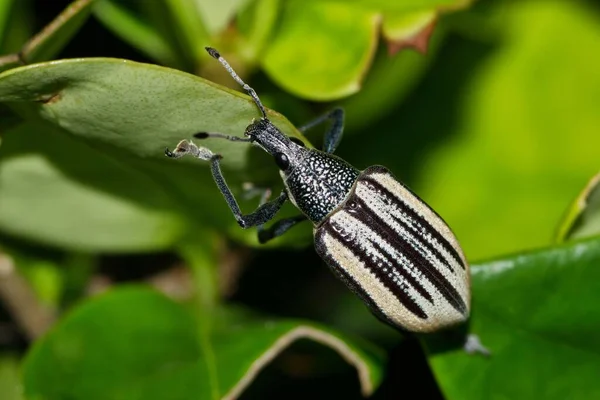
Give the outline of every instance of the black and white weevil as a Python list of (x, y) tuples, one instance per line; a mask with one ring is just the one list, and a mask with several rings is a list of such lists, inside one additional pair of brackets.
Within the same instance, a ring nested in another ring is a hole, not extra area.
[[(261, 118), (253, 121), (246, 129), (243, 138), (214, 133), (201, 133), (194, 136), (200, 138), (217, 137), (232, 141), (246, 142), (257, 145), (271, 155), (279, 169), (285, 188), (274, 201), (264, 202), (251, 214), (243, 215), (220, 170), (221, 156), (186, 140), (181, 141), (173, 151), (165, 150), (167, 157), (175, 158), (190, 155), (210, 162), (213, 177), (241, 228), (259, 226), (259, 241), (263, 243), (282, 234), (299, 222), (309, 219), (313, 224), (316, 251), (340, 279), (363, 300), (375, 315), (395, 327), (412, 332), (431, 332), (463, 322), (468, 318), (470, 310), (470, 279), (468, 263), (455, 236), (441, 217), (382, 166), (373, 166), (360, 171), (333, 154), (342, 137), (344, 113), (342, 109), (336, 109), (301, 128), (300, 132), (329, 120), (333, 124), (325, 137), (323, 151), (307, 148), (296, 138), (286, 136), (268, 120), (266, 112), (255, 91), (242, 80), (214, 48), (206, 48), (209, 54), (220, 62), (230, 74), (253, 99), (261, 114)], [(299, 216), (280, 220), (267, 229), (262, 226), (272, 219), (286, 200), (290, 200), (303, 214)]]

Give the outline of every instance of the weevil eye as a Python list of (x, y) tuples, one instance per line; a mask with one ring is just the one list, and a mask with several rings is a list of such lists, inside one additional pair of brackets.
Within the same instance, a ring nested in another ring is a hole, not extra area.
[(287, 156), (283, 153), (275, 153), (274, 157), (276, 165), (283, 171), (287, 170), (289, 167), (289, 160)]

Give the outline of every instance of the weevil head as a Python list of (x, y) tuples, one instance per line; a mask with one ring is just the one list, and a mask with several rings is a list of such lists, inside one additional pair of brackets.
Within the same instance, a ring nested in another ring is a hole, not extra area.
[(267, 118), (262, 118), (254, 121), (246, 128), (245, 136), (249, 137), (254, 143), (273, 156), (275, 163), (286, 176), (305, 159), (304, 155), (307, 150), (299, 139), (292, 139), (284, 134), (273, 124)]

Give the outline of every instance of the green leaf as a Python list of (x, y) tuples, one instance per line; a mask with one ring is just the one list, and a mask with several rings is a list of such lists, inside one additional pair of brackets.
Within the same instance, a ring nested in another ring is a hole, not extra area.
[[(600, 41), (600, 20), (575, 2), (516, 2), (502, 8), (504, 33), (502, 41), (480, 67), (470, 72), (473, 78), (462, 90), (466, 95), (461, 98), (459, 119), (450, 126), (438, 126), (448, 132), (448, 144), (429, 156), (415, 188), (417, 192), (442, 215), (456, 233), (470, 260), (544, 245), (553, 241), (556, 222), (590, 176), (598, 171), (598, 159), (600, 115), (597, 107), (600, 90), (600, 52), (590, 52)], [(436, 92), (430, 99), (435, 104)]]
[[(9, 104), (29, 118), (36, 115), (59, 126), (77, 138), (93, 141), (118, 148), (145, 158), (164, 158), (164, 147), (174, 147), (181, 139), (189, 138), (196, 132), (218, 132), (241, 137), (251, 119), (261, 116), (248, 96), (186, 73), (153, 65), (115, 59), (77, 59), (38, 64), (10, 70), (0, 74), (0, 102)], [(231, 169), (242, 170), (248, 167), (248, 146), (220, 140), (206, 141), (211, 149), (226, 157), (222, 164)], [(269, 117), (284, 133), (304, 139), (284, 117), (272, 111), (268, 111)], [(184, 160), (183, 163), (200, 164), (197, 160)]]
[(116, 2), (108, 0), (102, 0), (95, 5), (93, 11), (95, 16), (110, 30), (137, 49), (143, 52), (153, 59), (166, 65), (177, 66), (177, 58), (169, 44), (150, 24), (137, 14), (128, 10), (127, 8)]
[(5, 354), (1, 354), (0, 357), (0, 392), (3, 400), (21, 400), (23, 397), (20, 389), (19, 372), (19, 365), (17, 357)]
[(378, 352), (367, 345), (356, 343), (341, 335), (311, 324), (298, 321), (266, 321), (228, 312), (213, 320), (205, 313), (198, 315), (198, 321), (183, 307), (152, 291), (134, 287), (118, 289), (88, 301), (63, 320), (45, 337), (36, 343), (26, 358), (23, 372), (25, 393), (28, 398), (63, 398), (92, 400), (129, 399), (208, 399), (235, 398), (250, 384), (258, 372), (278, 354), (293, 342), (300, 339), (308, 339), (332, 348), (357, 369), (364, 394), (368, 395), (376, 388), (381, 378), (382, 359)]
[(96, 0), (77, 0), (73, 2), (39, 33), (30, 40), (23, 48), (21, 52), (21, 57), (25, 62), (30, 63), (51, 59), (56, 56), (75, 34), (87, 19), (90, 14), (92, 6)]
[(356, 7), (360, 7), (368, 9), (384, 10), (396, 12), (413, 12), (419, 10), (435, 8), (445, 10), (462, 8), (472, 3), (474, 0), (404, 0), (400, 1), (378, 0), (312, 0), (313, 2), (341, 3)]
[(272, 31), (277, 23), (281, 6), (281, 0), (256, 0), (249, 3), (246, 7), (241, 9), (236, 18), (236, 26), (244, 39), (238, 49), (239, 53), (247, 60), (251, 60), (255, 64), (260, 58), (264, 49), (268, 44), (271, 38)]
[(402, 51), (391, 57), (382, 52), (376, 57), (362, 88), (360, 92), (340, 103), (346, 112), (346, 125), (347, 132), (357, 131), (367, 134), (372, 126), (385, 117), (407, 97), (419, 82), (434, 58), (441, 41), (436, 37), (425, 56), (413, 51)]
[(593, 236), (600, 234), (600, 174), (596, 174), (588, 183), (584, 189), (570, 207), (566, 216), (560, 227), (557, 240), (562, 241)]
[(435, 10), (427, 9), (428, 10), (404, 13), (392, 13), (384, 15), (382, 27), (382, 33), (388, 42), (388, 46), (389, 52), (394, 53), (406, 47), (412, 47), (422, 53), (426, 53), (428, 48), (429, 39), (435, 25), (438, 15)]
[(200, 12), (204, 25), (211, 36), (221, 33), (224, 30), (231, 24), (236, 13), (250, 2), (250, 0), (231, 0), (209, 1), (196, 1), (189, 2), (195, 5)]
[(58, 130), (30, 123), (14, 129), (7, 134), (0, 149), (0, 229), (10, 234), (65, 248), (92, 251), (129, 251), (152, 250), (168, 247), (181, 237), (186, 228), (180, 216), (176, 214), (177, 206), (164, 194), (164, 189), (147, 176), (114, 160), (89, 146), (75, 141)]
[(9, 20), (11, 9), (13, 6), (14, 0), (5, 0), (0, 3), (0, 43), (2, 43), (4, 36), (6, 32), (7, 21)]
[(9, 131), (12, 128), (16, 126), (21, 122), (22, 122), (22, 118), (13, 111), (8, 107), (4, 105), (0, 105), (0, 142), (1, 144), (2, 135)]
[[(201, 2), (184, 0), (165, 0), (165, 4), (173, 18), (173, 23), (171, 27), (178, 36), (179, 41), (183, 44), (183, 51), (188, 52), (192, 57), (195, 63), (196, 68), (200, 59), (207, 58), (204, 47), (210, 45), (206, 27), (201, 15)], [(224, 3), (219, 0), (219, 4)]]
[[(165, 68), (121, 60), (103, 59), (81, 59), (39, 64), (10, 70), (0, 75), (0, 99), (27, 119), (41, 119), (58, 126), (72, 137), (86, 142), (135, 173), (143, 172), (144, 180), (152, 180), (163, 193), (157, 198), (172, 197), (172, 212), (181, 212), (187, 222), (187, 229), (192, 231), (205, 225), (223, 230), (230, 226), (244, 239), (256, 244), (255, 233), (248, 231), (242, 234), (212, 180), (207, 163), (195, 159), (169, 160), (164, 157), (164, 147), (173, 147), (182, 139), (191, 137), (194, 132), (205, 131), (241, 136), (252, 119), (259, 116), (256, 106), (247, 96), (188, 74)], [(263, 186), (282, 185), (270, 157), (259, 149), (251, 146), (216, 139), (205, 141), (207, 147), (224, 156), (223, 167), (228, 170), (228, 180), (236, 192), (240, 192), (242, 180), (249, 180)], [(306, 141), (284, 117), (272, 111), (268, 111), (270, 119), (286, 133)], [(139, 197), (149, 197), (134, 181), (122, 178), (126, 198), (134, 191)], [(175, 232), (178, 218), (169, 224), (174, 229), (166, 230), (161, 247), (172, 241)], [(257, 199), (241, 204), (243, 209), (256, 206)], [(32, 224), (27, 230), (27, 234), (40, 235)], [(17, 185), (31, 187), (28, 183), (13, 181)], [(19, 199), (15, 194), (14, 201), (17, 206)]]
[(553, 399), (590, 399), (600, 397), (600, 387), (597, 383), (598, 369), (600, 362), (600, 337), (597, 333), (600, 323), (600, 268), (600, 240), (591, 240), (475, 265), (472, 269), (473, 311), (469, 329), (479, 336), (482, 342), (491, 352), (490, 358), (465, 354), (462, 350), (440, 351), (440, 343), (431, 339), (427, 343), (431, 354), (429, 359), (441, 387), (447, 399), (530, 399), (534, 398)]
[(4, 16), (0, 18), (4, 18), (0, 32), (0, 72), (10, 68), (14, 68), (23, 65), (17, 54), (33, 34), (33, 12), (31, 8), (29, 0), (23, 1), (6, 0), (1, 2), (2, 4)]
[(377, 44), (379, 24), (378, 14), (358, 8), (350, 7), (344, 4), (308, 2), (297, 0), (289, 0), (284, 3), (279, 28), (273, 34), (273, 39), (262, 61), (262, 66), (272, 79), (285, 89), (298, 96), (314, 100), (331, 100), (347, 96), (358, 91), (363, 77), (371, 62)]

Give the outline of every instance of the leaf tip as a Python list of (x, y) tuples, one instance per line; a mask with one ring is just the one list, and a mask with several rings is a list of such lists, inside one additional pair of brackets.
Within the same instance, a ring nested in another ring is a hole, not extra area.
[(431, 36), (434, 30), (438, 18), (434, 18), (427, 24), (414, 34), (399, 39), (395, 39), (390, 37), (386, 38), (388, 53), (391, 56), (406, 48), (411, 48), (424, 55), (427, 53)]

